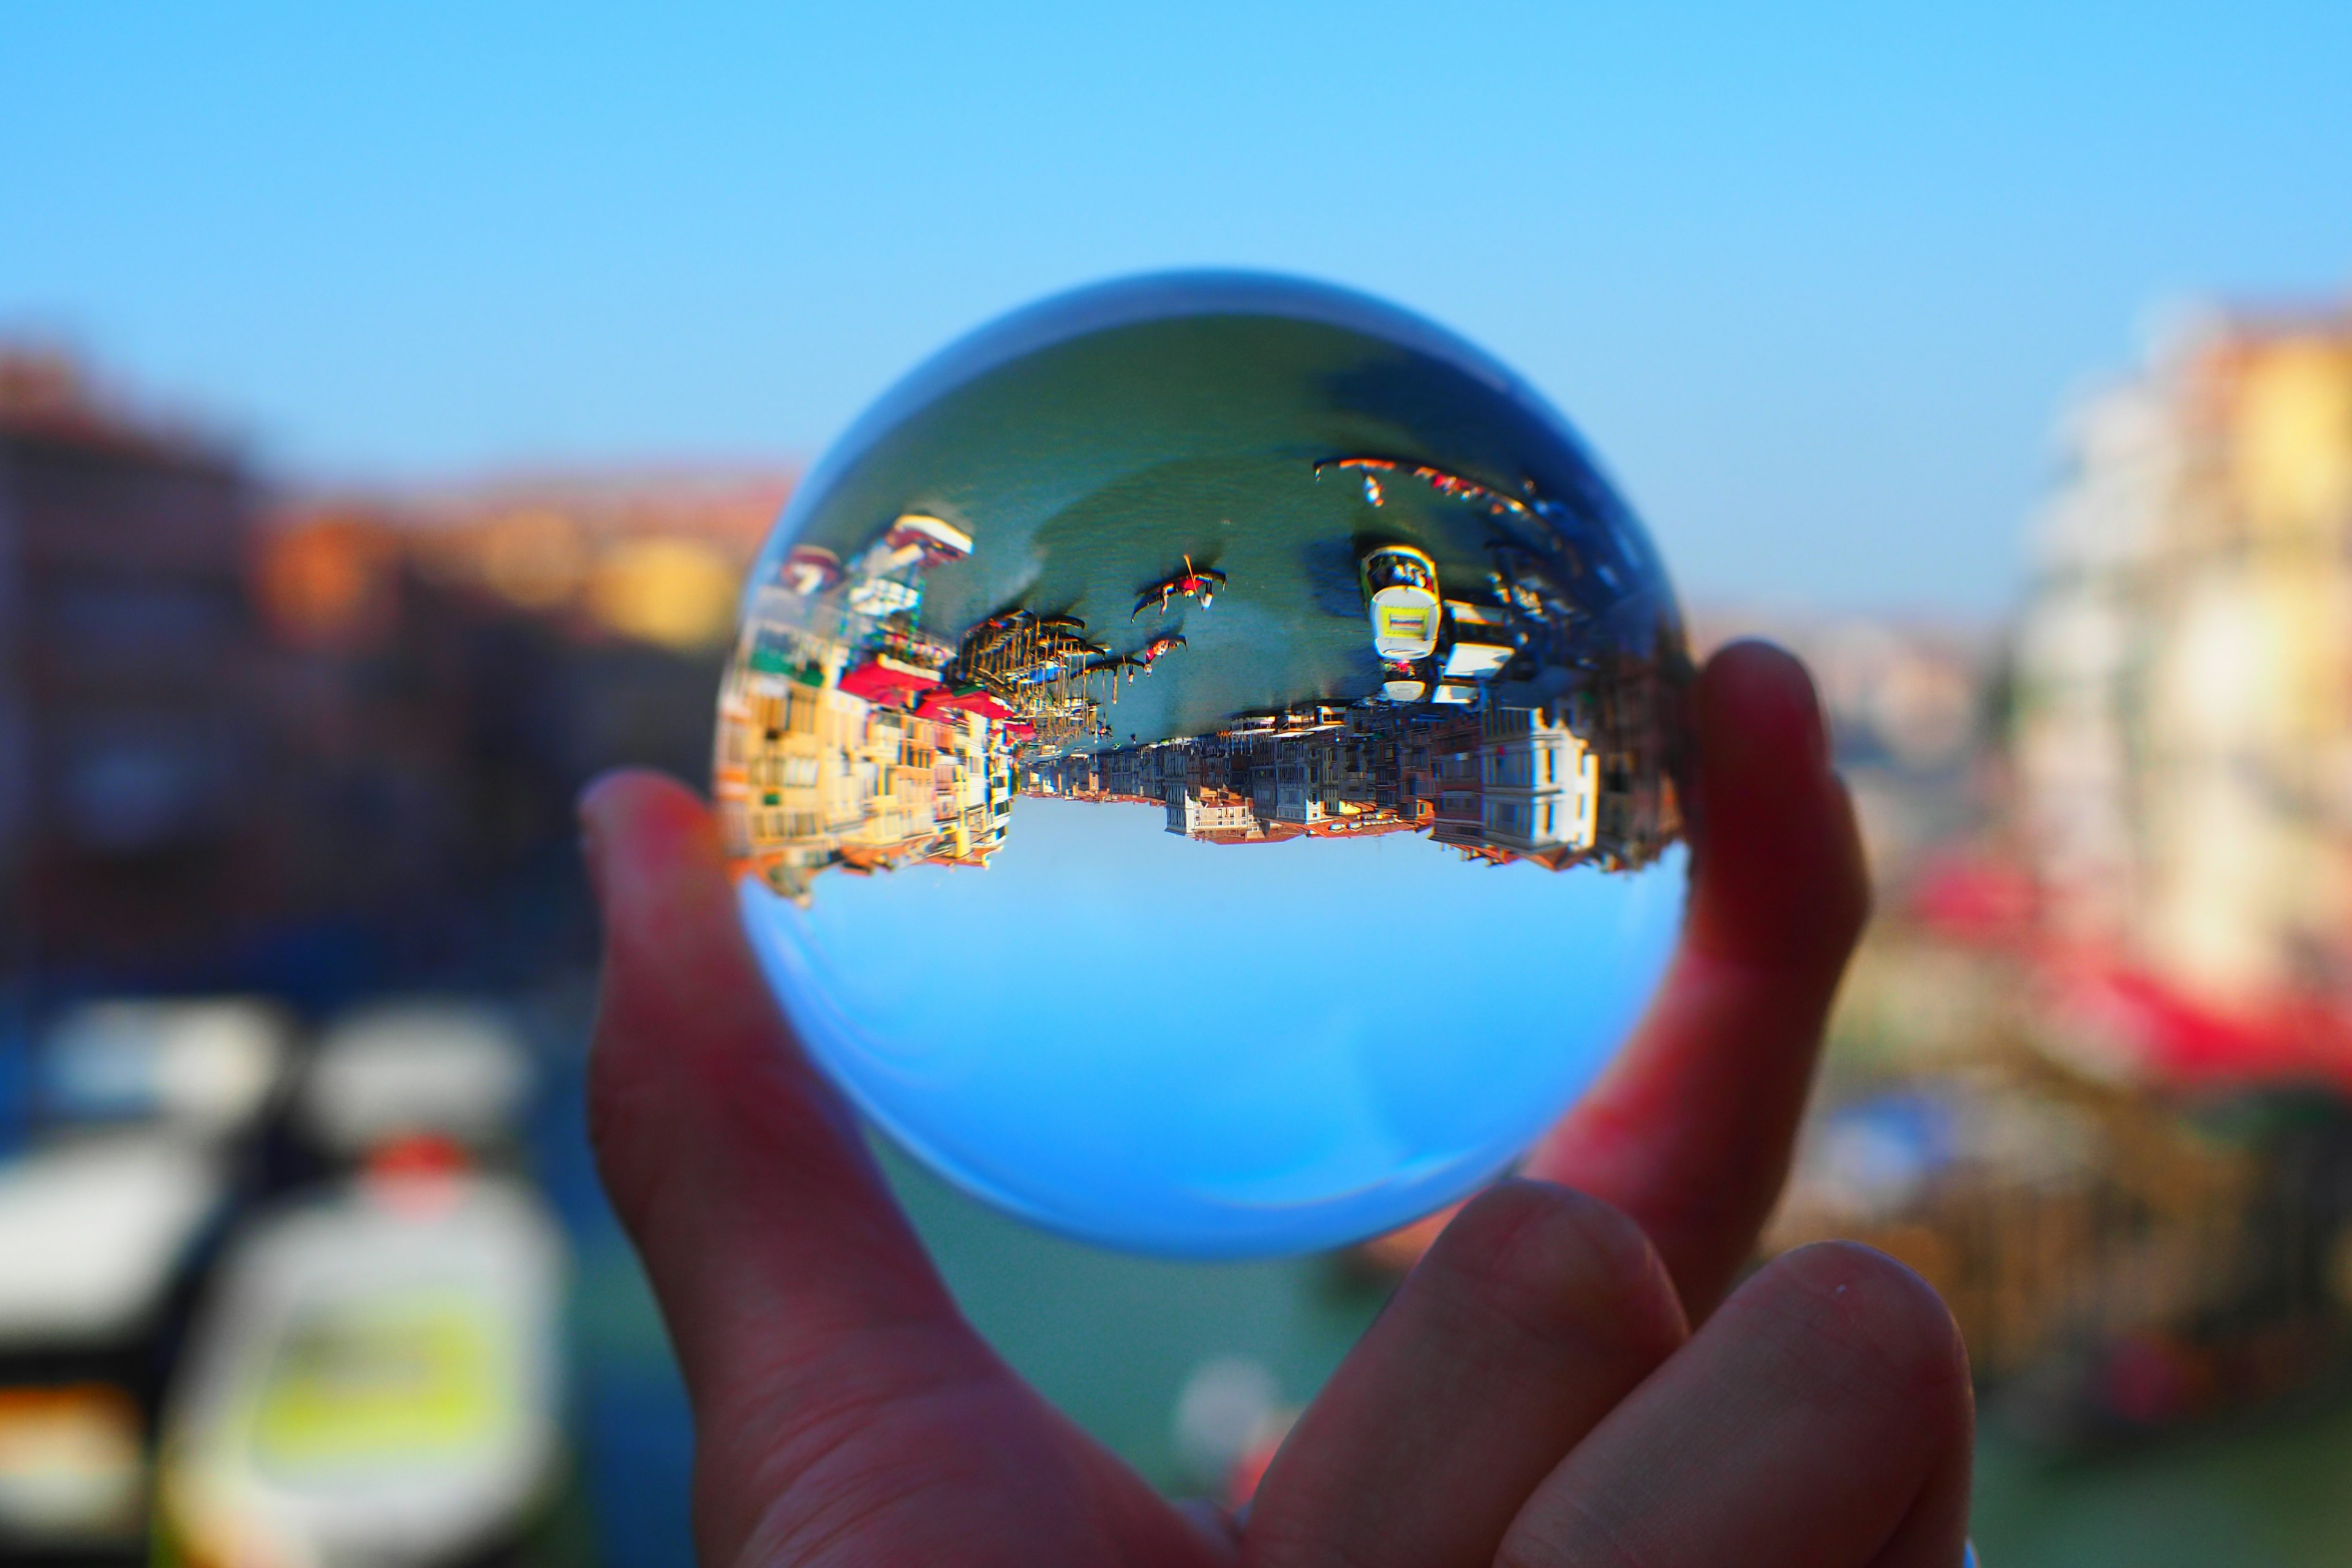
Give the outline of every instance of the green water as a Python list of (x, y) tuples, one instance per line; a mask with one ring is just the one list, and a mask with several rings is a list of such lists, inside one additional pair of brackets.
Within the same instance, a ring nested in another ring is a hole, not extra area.
[(2352, 1561), (2352, 1407), (2338, 1407), (2175, 1438), (2130, 1454), (2055, 1462), (2035, 1455), (1994, 1428), (1979, 1437), (1973, 1529), (1989, 1568), (2339, 1568)]
[(1185, 1379), (1202, 1360), (1224, 1355), (1254, 1358), (1272, 1372), (1285, 1402), (1304, 1404), (1323, 1383), (1380, 1309), (1387, 1290), (1321, 1258), (1211, 1265), (1165, 1262), (1105, 1252), (1055, 1237), (982, 1208), (888, 1150), (883, 1152), (891, 1179), (969, 1316), (999, 1351), (1055, 1404), (1164, 1489), (1181, 1489), (1171, 1418)]
[[(982, 1208), (886, 1150), (888, 1173), (966, 1310), (989, 1340), (1062, 1408), (1163, 1489), (1181, 1488), (1170, 1418), (1184, 1378), (1205, 1357), (1240, 1354), (1262, 1361), (1292, 1402), (1309, 1398), (1379, 1310), (1383, 1292), (1319, 1258), (1236, 1265), (1169, 1264), (1120, 1257), (1055, 1239)], [(2060, 1462), (2036, 1453), (1990, 1425), (1979, 1439), (1973, 1529), (1988, 1568), (2340, 1568), (2352, 1562), (2352, 1406), (2341, 1405), (2179, 1437), (2135, 1451)], [(587, 1436), (590, 1448), (618, 1447), (610, 1473), (629, 1481), (598, 1520), (599, 1558), (612, 1564), (685, 1563), (684, 1489), (690, 1441), (651, 1300), (615, 1238), (585, 1259), (576, 1332), (591, 1380), (620, 1389), (605, 1436)]]
[[(1492, 541), (1539, 546), (1555, 578), (1580, 582), (1594, 653), (1614, 643), (1646, 655), (1672, 595), (1652, 557), (1593, 510), (1598, 484), (1566, 436), (1468, 371), (1353, 330), (1252, 314), (1140, 322), (1039, 348), (911, 411), (830, 481), (814, 478), (792, 510), (796, 542), (822, 545), (852, 563), (889, 520), (909, 510), (943, 517), (972, 534), (973, 552), (926, 574), (921, 629), (951, 644), (983, 617), (1015, 605), (1083, 619), (1087, 637), (1130, 655), (1157, 635), (1183, 635), (1188, 644), (1149, 677), (1120, 684), (1109, 721), (1120, 740), (1210, 733), (1241, 711), (1368, 695), (1382, 679), (1358, 584), (1358, 559), (1367, 540), (1411, 542), (1434, 557), (1444, 594), (1483, 593)], [(1353, 454), (1424, 462), (1507, 485), (1541, 479), (1543, 493), (1575, 500), (1577, 562), (1615, 563), (1610, 586), (1520, 526), (1413, 479), (1391, 476), (1377, 507), (1358, 473), (1315, 473), (1318, 461)], [(1180, 597), (1130, 618), (1139, 593), (1183, 568), (1186, 560), (1229, 574), (1208, 610)]]
[[(1309, 1398), (1378, 1310), (1383, 1293), (1322, 1258), (1222, 1268), (1144, 1262), (1064, 1243), (983, 1210), (892, 1155), (890, 1173), (966, 1309), (991, 1342), (1064, 1409), (1163, 1488), (1178, 1480), (1170, 1415), (1185, 1376), (1202, 1358), (1224, 1353), (1255, 1356), (1274, 1372), (1287, 1400)], [(2175, 1438), (2133, 1452), (2057, 1462), (2038, 1454), (1989, 1424), (1979, 1441), (1973, 1528), (1987, 1568), (2339, 1568), (2352, 1563), (2352, 1406), (2340, 1405)]]

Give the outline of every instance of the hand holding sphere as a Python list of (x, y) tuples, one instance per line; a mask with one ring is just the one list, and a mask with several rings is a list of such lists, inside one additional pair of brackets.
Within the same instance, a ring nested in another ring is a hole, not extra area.
[(1611, 1072), (1533, 1156), (1538, 1181), (1507, 1184), (1464, 1211), (1308, 1410), (1262, 1484), (1244, 1527), (1174, 1510), (1020, 1382), (964, 1322), (884, 1186), (848, 1109), (800, 1048), (744, 940), (714, 821), (689, 791), (645, 773), (606, 779), (583, 803), (587, 843), (606, 920), (606, 956), (591, 1088), (593, 1129), (603, 1174), (657, 1291), (697, 1414), (696, 1538), (706, 1563), (1066, 1565), (1406, 1565), (1619, 1563), (1762, 1568), (1951, 1568), (1962, 1560), (1971, 1424), (1966, 1363), (1942, 1305), (1908, 1272), (1865, 1250), (1830, 1245), (1781, 1258), (1723, 1300), (1780, 1184), (1827, 1007), (1865, 905), (1859, 850), (1806, 680), (1787, 657), (1751, 644), (1718, 654), (1697, 684), (1695, 729), (1705, 761), (1691, 910), (1667, 982)]
[[(598, 784), (582, 807), (608, 937), (590, 1102), (600, 1167), (661, 1300), (697, 1415), (696, 1537), (709, 1563), (1563, 1568), (1582, 1563), (1948, 1568), (1962, 1561), (1972, 1414), (1964, 1352), (1932, 1291), (1877, 1254), (1834, 1245), (1788, 1255), (1730, 1290), (1780, 1186), (1827, 1009), (1866, 901), (1853, 820), (1804, 672), (1776, 649), (1735, 646), (1692, 681), (1673, 597), (1649, 543), (1557, 415), (1476, 350), (1375, 302), (1280, 280), (1213, 276), (1119, 285), (1048, 302), (954, 347), (886, 397), (806, 480), (758, 569), (722, 706), (715, 815), (673, 782), (627, 773)], [(962, 1320), (873, 1165), (856, 1111), (980, 1196), (1081, 1237), (1162, 1252), (1219, 1256), (1332, 1244), (1411, 1218), (1522, 1166), (1461, 1210), (1297, 1424), (1241, 1520), (1167, 1503), (1023, 1384)]]

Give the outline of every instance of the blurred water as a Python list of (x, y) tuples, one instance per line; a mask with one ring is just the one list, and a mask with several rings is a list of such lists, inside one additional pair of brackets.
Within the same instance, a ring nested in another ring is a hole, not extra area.
[[(1059, 1406), (1161, 1489), (1181, 1492), (1191, 1483), (1179, 1455), (1171, 1417), (1188, 1374), (1212, 1357), (1245, 1357), (1268, 1368), (1286, 1404), (1307, 1401), (1379, 1311), (1387, 1287), (1322, 1257), (1235, 1264), (1171, 1263), (1098, 1251), (1039, 1232), (980, 1205), (882, 1145), (883, 1165), (967, 1312), (1001, 1352)], [(2352, 1525), (2352, 1407), (2338, 1403), (2104, 1457), (2055, 1460), (2017, 1440), (1991, 1415), (1980, 1436), (1972, 1528), (1989, 1563), (2021, 1568), (2341, 1568)], [(601, 1563), (625, 1568), (691, 1563), (685, 1518), (692, 1431), (652, 1301), (632, 1260), (609, 1231), (604, 1245), (583, 1247), (581, 1267), (581, 1440)]]

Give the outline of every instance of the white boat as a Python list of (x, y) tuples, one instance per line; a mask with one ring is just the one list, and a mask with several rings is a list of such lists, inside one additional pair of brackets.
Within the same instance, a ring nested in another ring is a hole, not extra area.
[(220, 1152), (194, 1128), (152, 1124), (78, 1135), (16, 1155), (0, 1166), (0, 1561), (131, 1560), (144, 1533), (151, 1481), (139, 1368), (152, 1363), (160, 1338), (175, 1331), (174, 1300), (228, 1196)]
[(236, 1137), (260, 1117), (283, 1079), (291, 1053), (291, 1024), (280, 1008), (259, 999), (231, 997), (100, 999), (67, 1012), (47, 1033), (37, 1059), (40, 1101), (48, 1118), (73, 1123), (140, 1121), (166, 1124), (202, 1136)]
[(1484, 679), (1498, 672), (1508, 664), (1515, 652), (1510, 647), (1457, 640), (1448, 650), (1440, 670), (1442, 676), (1448, 679)]
[(91, 1380), (59, 1384), (47, 1380), (0, 1387), (0, 1561), (79, 1560), (86, 1552), (100, 1561), (135, 1561), (143, 1531), (148, 1478), (142, 1411), (127, 1389)]
[(504, 1015), (487, 1005), (420, 999), (374, 1004), (338, 1017), (320, 1041), (294, 1096), (294, 1122), (318, 1148), (339, 1160), (358, 1161), (388, 1142), (417, 1134), (443, 1138), (467, 1149), (488, 1150), (513, 1137), (536, 1084), (530, 1052)]
[(1370, 550), (1360, 561), (1360, 583), (1370, 623), (1375, 651), (1384, 662), (1410, 662), (1430, 656), (1437, 643), (1442, 614), (1437, 572), (1433, 561), (1424, 552), (1408, 545), (1388, 544)]
[(802, 544), (792, 547), (778, 573), (778, 583), (789, 593), (803, 597), (823, 592), (840, 581), (843, 574), (841, 563), (835, 552), (821, 546)]
[(910, 613), (919, 607), (922, 594), (918, 586), (886, 576), (868, 576), (860, 579), (848, 590), (847, 602), (851, 610), (879, 619), (889, 616)]
[(228, 1189), (219, 1153), (173, 1128), (147, 1126), (73, 1138), (32, 1150), (0, 1166), (0, 1355), (55, 1354), (133, 1343), (154, 1324), (192, 1249), (226, 1201)]
[(170, 1560), (198, 1563), (432, 1568), (481, 1560), (524, 1537), (561, 1477), (559, 1352), (563, 1246), (553, 1219), (529, 1189), (504, 1176), (448, 1172), (360, 1178), (258, 1219), (232, 1242), (163, 1415), (158, 1524)]
[(884, 542), (894, 552), (911, 549), (919, 552), (926, 567), (946, 561), (968, 557), (974, 542), (967, 532), (935, 516), (919, 513), (902, 513), (886, 533)]

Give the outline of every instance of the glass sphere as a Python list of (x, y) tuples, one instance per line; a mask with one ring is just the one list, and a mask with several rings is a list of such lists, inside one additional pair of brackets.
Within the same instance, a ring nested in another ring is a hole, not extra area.
[(963, 1188), (1043, 1226), (1099, 1244), (1182, 1257), (1236, 1257), (1340, 1245), (1412, 1221), (1505, 1171), (1607, 1063), (1660, 976), (1682, 916), (1682, 690), (1690, 674), (1677, 605), (1654, 548), (1564, 421), (1511, 372), (1438, 327), (1370, 298), (1299, 280), (1218, 272), (1126, 279), (1060, 296), (991, 324), (915, 370), (854, 426), (800, 486), (756, 567), (720, 701), (715, 791), (752, 944), (813, 1058), (888, 1136)]

